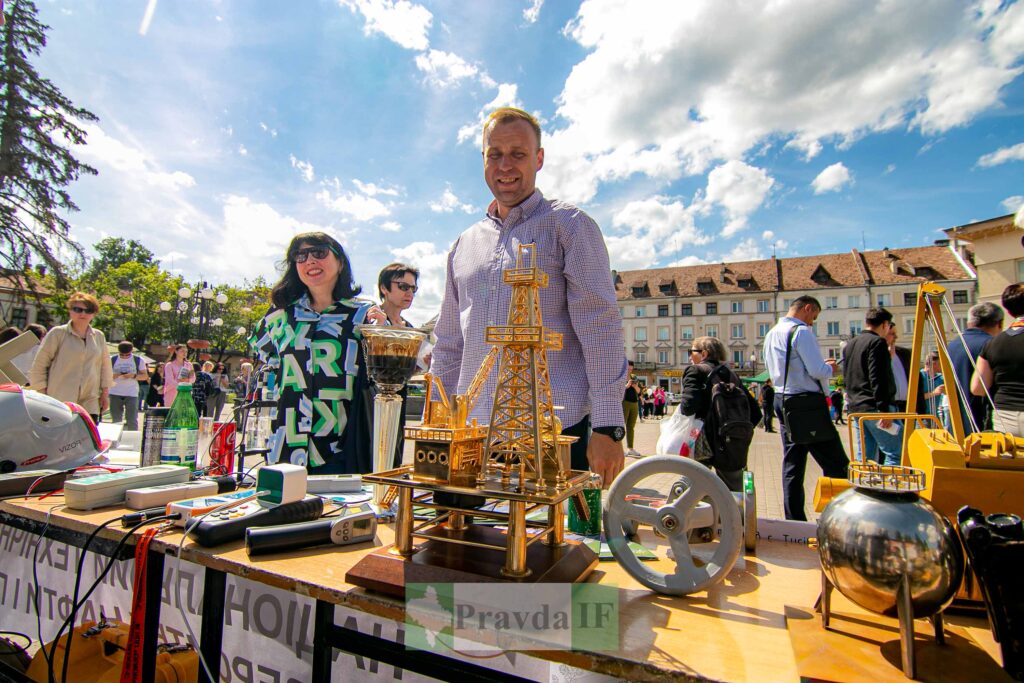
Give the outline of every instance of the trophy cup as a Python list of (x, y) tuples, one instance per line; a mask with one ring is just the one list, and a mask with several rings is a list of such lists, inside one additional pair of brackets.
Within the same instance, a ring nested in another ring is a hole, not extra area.
[[(369, 377), (379, 389), (374, 401), (373, 440), (373, 454), (374, 472), (380, 472), (392, 469), (397, 441), (400, 413), (403, 408), (403, 400), (398, 394), (415, 372), (419, 349), (426, 336), (424, 332), (409, 328), (364, 324), (359, 326)], [(378, 483), (375, 487), (374, 502), (380, 505), (388, 487)]]

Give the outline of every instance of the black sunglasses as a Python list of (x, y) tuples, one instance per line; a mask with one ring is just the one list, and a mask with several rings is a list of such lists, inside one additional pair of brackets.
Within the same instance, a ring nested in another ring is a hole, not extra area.
[(70, 309), (71, 312), (81, 314), (90, 314), (95, 312), (91, 308), (87, 308), (76, 306), (71, 306)]
[(418, 285), (412, 285), (402, 282), (393, 282), (392, 284), (397, 287), (403, 292), (407, 292), (411, 291), (415, 294), (418, 290)]
[(316, 260), (322, 260), (326, 258), (328, 253), (333, 253), (334, 249), (329, 246), (316, 246), (296, 250), (291, 258), (294, 263), (302, 263), (306, 262), (309, 256), (313, 256)]

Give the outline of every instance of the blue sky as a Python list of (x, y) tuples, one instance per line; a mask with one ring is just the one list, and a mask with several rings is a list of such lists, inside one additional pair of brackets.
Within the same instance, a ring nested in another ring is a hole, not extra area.
[(294, 232), (321, 229), (334, 233), (349, 250), (357, 280), (372, 294), (378, 268), (397, 258), (422, 268), (421, 293), (408, 317), (420, 323), (439, 307), (446, 250), (461, 231), (481, 216), (491, 198), (482, 177), (478, 124), (492, 107), (512, 103), (540, 116), (547, 159), (537, 184), (548, 195), (577, 203), (596, 219), (606, 234), (613, 267), (627, 269), (790, 255), (930, 244), (943, 228), (1015, 212), (1024, 199), (1024, 2), (948, 0), (882, 2), (812, 0), (768, 3), (708, 2), (555, 1), (233, 0), (37, 0), (42, 20), (53, 28), (37, 66), (73, 100), (100, 116), (79, 156), (101, 170), (72, 188), (82, 211), (70, 217), (76, 239), (88, 246), (109, 235), (139, 239), (172, 271), (222, 284), (261, 275), (273, 279), (285, 245)]

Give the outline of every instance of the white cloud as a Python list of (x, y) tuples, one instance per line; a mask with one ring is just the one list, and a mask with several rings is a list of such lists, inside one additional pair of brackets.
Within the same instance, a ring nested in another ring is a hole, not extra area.
[(1019, 143), (1013, 146), (1000, 148), (994, 152), (983, 155), (977, 160), (977, 165), (983, 167), (990, 167), (1009, 162), (1024, 160), (1024, 143)]
[[(192, 269), (229, 281), (238, 281), (238, 273), (244, 273), (249, 277), (262, 275), (273, 281), (279, 276), (276, 267), (283, 256), (288, 243), (296, 233), (311, 231), (324, 231), (344, 242), (344, 235), (336, 230), (317, 224), (304, 222), (283, 214), (268, 204), (255, 201), (246, 196), (228, 195), (222, 203), (223, 225), (215, 233), (218, 240), (188, 256), (196, 263)], [(224, 259), (223, 254), (231, 253), (231, 259)]]
[(692, 255), (690, 255), (681, 259), (668, 263), (666, 267), (683, 267), (697, 265), (703, 265), (711, 262), (700, 257)]
[(999, 104), (1004, 87), (1021, 73), (1020, 58), (1024, 50), (1022, 5), (988, 1), (936, 0), (926, 3), (822, 3), (815, 0), (750, 5), (736, 0), (637, 3), (626, 0), (586, 0), (564, 32), (589, 53), (573, 67), (557, 100), (561, 127), (548, 135), (545, 186), (556, 186), (560, 199), (585, 203), (595, 195), (599, 185), (641, 174), (663, 181), (703, 172), (718, 159), (743, 159), (752, 150), (784, 140), (811, 158), (827, 144), (844, 149), (871, 132), (917, 129), (931, 136), (964, 124)]
[(431, 12), (421, 5), (404, 0), (338, 0), (340, 6), (347, 7), (353, 12), (358, 12), (365, 18), (364, 34), (368, 36), (376, 33), (380, 33), (402, 47), (413, 50), (425, 50), (429, 47), (428, 33), (433, 17)]
[(456, 54), (433, 49), (416, 56), (415, 63), (418, 69), (426, 74), (427, 81), (442, 88), (454, 86), (462, 81), (479, 75), (485, 86), (493, 87), (493, 81), (475, 65), (469, 63)]
[(402, 225), (395, 221), (387, 221), (379, 225), (380, 229), (381, 229), (387, 232), (398, 232), (402, 230)]
[(1024, 196), (1019, 195), (1015, 195), (1006, 198), (1000, 203), (1008, 213), (1014, 213), (1024, 207)]
[(885, 169), (883, 173), (883, 175), (888, 175), (895, 171), (896, 169), (896, 165), (894, 164), (888, 164)]
[(315, 179), (315, 175), (313, 165), (309, 162), (304, 161), (297, 159), (294, 155), (290, 155), (289, 159), (292, 167), (298, 170), (305, 182), (310, 183)]
[(391, 211), (389, 207), (377, 199), (355, 192), (342, 192), (336, 195), (332, 194), (330, 190), (326, 188), (316, 194), (317, 200), (330, 209), (359, 221), (368, 221), (390, 215)]
[(692, 212), (677, 199), (659, 196), (630, 202), (613, 215), (612, 223), (615, 228), (629, 230), (626, 235), (606, 235), (606, 242), (613, 269), (626, 270), (651, 267), (662, 258), (691, 246), (707, 244), (711, 240), (695, 226)]
[(390, 249), (394, 261), (405, 263), (419, 269), (420, 275), (418, 280), (419, 288), (413, 306), (403, 315), (415, 324), (423, 324), (439, 311), (446, 280), (447, 250), (439, 250), (432, 242), (420, 241), (402, 247)]
[(725, 210), (728, 221), (721, 233), (723, 237), (729, 237), (746, 228), (748, 217), (762, 205), (775, 182), (763, 169), (750, 166), (740, 161), (732, 160), (713, 169), (708, 176), (707, 188), (699, 208), (706, 212), (714, 204), (718, 204)]
[(523, 10), (523, 17), (526, 22), (531, 24), (536, 22), (538, 20), (541, 9), (544, 3), (544, 0), (532, 0), (530, 6)]
[(243, 145), (239, 144), (238, 151), (239, 155), (244, 156), (248, 156), (248, 152), (247, 148)]
[(261, 121), (259, 125), (262, 130), (267, 133), (272, 137), (276, 138), (278, 134), (277, 130), (268, 126), (267, 124)]
[(721, 260), (726, 262), (760, 260), (766, 257), (760, 246), (753, 238), (747, 238), (739, 243), (731, 250), (724, 255)]
[(429, 202), (429, 207), (433, 212), (442, 213), (451, 213), (458, 210), (468, 214), (474, 213), (475, 209), (471, 204), (462, 203), (452, 190), (451, 185), (448, 183), (439, 201)]
[(142, 36), (146, 36), (151, 25), (157, 5), (157, 0), (148, 0), (138, 32)]
[(483, 125), (490, 112), (497, 108), (507, 106), (523, 108), (523, 104), (518, 97), (518, 85), (511, 83), (502, 83), (497, 86), (498, 91), (495, 97), (482, 108), (476, 121), (464, 125), (458, 130), (457, 139), (459, 144), (471, 139), (480, 139)]
[(383, 195), (394, 196), (398, 196), (400, 192), (398, 188), (394, 187), (389, 187), (379, 186), (373, 183), (364, 183), (357, 179), (353, 179), (353, 183), (358, 188), (360, 192), (369, 196)]
[(87, 135), (87, 143), (77, 148), (84, 160), (93, 163), (103, 169), (111, 169), (129, 175), (151, 187), (166, 191), (173, 191), (195, 186), (195, 179), (189, 174), (182, 171), (169, 172), (161, 170), (158, 163), (150, 154), (139, 147), (123, 142), (107, 134), (104, 130), (94, 123), (80, 123)]
[(788, 246), (788, 242), (782, 239), (778, 239), (773, 231), (769, 230), (765, 230), (762, 234), (762, 242), (767, 245), (770, 244), (774, 245), (778, 249), (786, 249)]
[(852, 178), (850, 172), (840, 161), (829, 166), (819, 173), (812, 182), (815, 194), (821, 194), (832, 191), (837, 191), (846, 185), (852, 183)]

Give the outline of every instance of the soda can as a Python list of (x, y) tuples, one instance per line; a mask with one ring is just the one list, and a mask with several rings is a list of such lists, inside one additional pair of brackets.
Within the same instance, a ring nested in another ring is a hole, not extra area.
[(210, 465), (216, 468), (216, 474), (229, 474), (233, 471), (235, 454), (237, 426), (234, 421), (227, 422), (215, 422), (213, 428), (213, 441), (210, 451)]
[(143, 425), (141, 441), (141, 455), (140, 462), (141, 466), (151, 466), (161, 464), (161, 454), (163, 426), (170, 409), (166, 407), (151, 407), (146, 410)]

